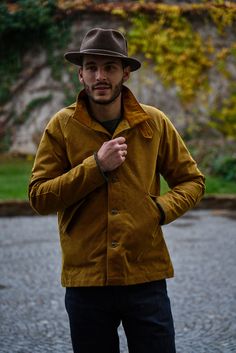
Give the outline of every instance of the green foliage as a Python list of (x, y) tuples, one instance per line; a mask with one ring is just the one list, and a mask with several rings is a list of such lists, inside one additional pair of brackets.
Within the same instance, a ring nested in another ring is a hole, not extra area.
[(50, 93), (48, 96), (35, 98), (29, 103), (21, 114), (17, 115), (15, 111), (14, 110), (11, 114), (11, 120), (13, 124), (13, 126), (9, 128), (2, 132), (0, 140), (0, 153), (2, 153), (8, 151), (12, 143), (14, 133), (16, 126), (19, 126), (25, 122), (30, 116), (34, 109), (38, 108), (52, 99), (52, 95)]
[(76, 92), (79, 92), (83, 87), (83, 85), (79, 82), (78, 77), (78, 70), (76, 67), (76, 66), (69, 65), (68, 67), (67, 65), (67, 73), (69, 76), (69, 83), (65, 86), (64, 87), (64, 97), (65, 95), (64, 104), (66, 106), (68, 106), (75, 102), (75, 98)]
[(54, 49), (62, 47), (68, 34), (67, 25), (65, 21), (59, 21), (57, 17), (57, 0), (19, 0), (14, 11), (10, 11), (5, 0), (0, 5), (0, 68), (1, 82), (0, 95), (0, 104), (6, 102), (10, 97), (10, 89), (17, 78), (22, 66), (22, 58), (24, 53), (33, 47), (38, 46), (46, 49), (52, 54), (51, 62), (55, 62)]
[(236, 194), (236, 185), (235, 181), (228, 181), (221, 177), (215, 176), (207, 176), (206, 179), (206, 194)]
[[(219, 6), (213, 6), (209, 12), (210, 15), (212, 19), (216, 25), (218, 30), (220, 34), (224, 34), (225, 29), (232, 26), (236, 17), (236, 10), (235, 8), (233, 9), (227, 6), (223, 8)], [(226, 0), (215, 0), (214, 3), (216, 5), (224, 5), (225, 1)]]
[(175, 11), (158, 14), (151, 18), (145, 15), (138, 15), (132, 19), (133, 26), (129, 34), (131, 53), (143, 52), (147, 61), (151, 60), (154, 64), (154, 69), (158, 75), (167, 86), (175, 84), (183, 103), (186, 103), (193, 100), (199, 90), (208, 87), (208, 81), (207, 70), (213, 65), (209, 59), (209, 55), (212, 51), (212, 47), (210, 43), (204, 43), (198, 33), (193, 30), (190, 23), (178, 10)]
[[(33, 159), (29, 155), (28, 158), (6, 158), (0, 157), (0, 200), (17, 200), (15, 199), (23, 200), (28, 200), (27, 192), (29, 180), (33, 163)], [(236, 183), (228, 181), (221, 177), (211, 176), (207, 176), (206, 181), (206, 190), (207, 194), (215, 193), (214, 194), (220, 193), (227, 194), (236, 194)], [(162, 177), (161, 179), (161, 193), (163, 194), (169, 190), (168, 186)]]
[(212, 136), (207, 138), (203, 136), (201, 140), (192, 141), (188, 143), (190, 151), (194, 158), (198, 163), (201, 169), (204, 173), (213, 177), (218, 177), (228, 182), (234, 182), (236, 188), (236, 142), (233, 140), (218, 139), (217, 136)]
[(235, 156), (229, 155), (223, 155), (225, 156), (220, 156), (215, 159), (212, 166), (212, 170), (214, 174), (214, 175), (219, 176), (223, 178), (227, 181), (232, 181), (236, 182), (236, 154)]
[[(35, 31), (36, 26), (48, 33), (47, 25), (51, 23), (50, 17), (55, 10), (55, 1), (53, 0), (44, 1), (40, 0), (17, 0), (17, 6), (15, 10), (11, 12), (8, 10), (7, 1), (3, 1), (0, 9), (1, 19), (0, 30), (3, 35), (9, 33), (15, 37), (19, 37), (22, 32), (26, 34), (28, 38), (33, 38)], [(38, 32), (38, 36), (43, 37), (42, 33)], [(31, 34), (31, 30), (33, 31)]]
[(33, 162), (31, 160), (15, 158), (13, 159), (2, 159), (1, 157), (0, 164), (0, 200), (10, 200), (12, 199), (27, 200), (27, 192), (30, 175), (30, 170), (31, 172)]
[(218, 100), (217, 104), (216, 102), (216, 107), (211, 113), (211, 118), (210, 125), (215, 128), (222, 133), (225, 137), (230, 137), (236, 140), (236, 84), (232, 84), (231, 89), (231, 93), (229, 97), (223, 99), (220, 105)]
[(10, 148), (12, 140), (11, 131), (9, 130), (8, 129), (5, 133), (0, 135), (0, 153), (7, 151)]
[[(128, 34), (130, 46), (131, 54), (140, 53), (144, 55), (146, 65), (151, 63), (158, 76), (167, 87), (175, 86), (178, 94), (183, 106), (187, 109), (191, 108), (197, 97), (199, 104), (204, 105), (204, 109), (209, 113), (211, 120), (209, 125), (228, 138), (228, 137), (236, 139), (236, 89), (235, 80), (230, 69), (229, 61), (231, 65), (236, 63), (236, 43), (229, 40), (225, 42), (225, 46), (218, 47), (219, 42), (210, 38), (206, 41), (199, 32), (192, 28), (191, 22), (188, 17), (182, 13), (180, 6), (169, 6), (163, 3), (162, 8), (152, 14), (132, 13), (131, 20), (132, 27)], [(224, 6), (224, 1), (218, 0), (210, 5), (208, 2), (205, 6), (208, 13), (208, 20), (211, 19), (211, 24), (215, 25), (218, 32), (218, 36), (224, 36), (226, 31), (232, 30), (235, 25), (236, 19), (236, 7)], [(217, 96), (215, 102), (215, 109), (213, 110), (207, 106), (209, 101), (207, 97), (211, 90), (209, 78), (211, 71), (215, 74), (223, 76), (229, 83), (229, 91), (227, 97)], [(191, 7), (198, 6), (194, 3)], [(195, 132), (199, 129), (195, 127)], [(195, 126), (198, 124), (194, 122)]]

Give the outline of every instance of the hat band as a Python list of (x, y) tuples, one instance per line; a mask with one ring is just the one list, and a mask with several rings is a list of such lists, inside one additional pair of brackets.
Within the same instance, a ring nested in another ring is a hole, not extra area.
[(94, 49), (89, 49), (85, 50), (81, 50), (80, 53), (81, 54), (97, 54), (95, 53), (102, 55), (100, 54), (104, 55), (117, 56), (125, 58), (128, 58), (126, 54), (125, 56), (124, 54), (113, 51), (108, 50)]

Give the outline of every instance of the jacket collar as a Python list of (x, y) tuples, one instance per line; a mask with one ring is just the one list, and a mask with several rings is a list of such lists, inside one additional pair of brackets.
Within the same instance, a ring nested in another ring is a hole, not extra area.
[[(132, 93), (129, 88), (123, 85), (122, 94), (123, 114), (123, 118), (124, 118), (120, 124), (121, 125), (119, 130), (125, 130), (131, 127), (131, 128), (141, 123), (140, 129), (144, 137), (149, 138), (151, 133), (149, 124), (145, 123), (150, 119), (149, 115), (145, 112)], [(104, 131), (105, 129), (93, 119), (89, 114), (86, 104), (86, 94), (84, 88), (79, 94), (77, 100), (75, 109), (73, 117), (80, 122), (85, 125), (96, 130), (100, 130)]]

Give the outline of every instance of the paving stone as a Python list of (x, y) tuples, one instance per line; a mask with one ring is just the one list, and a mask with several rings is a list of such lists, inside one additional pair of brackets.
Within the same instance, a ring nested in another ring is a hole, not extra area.
[[(223, 211), (196, 210), (191, 212), (169, 225), (163, 227), (175, 269), (175, 278), (168, 280), (169, 295), (171, 299), (176, 331), (177, 353), (229, 353), (236, 352), (236, 322), (235, 318), (236, 300), (236, 286), (235, 281), (236, 259), (235, 255), (236, 245), (236, 211)], [(0, 353), (72, 353), (67, 315), (64, 306), (64, 290), (60, 285), (60, 249), (57, 228), (56, 216), (36, 217), (0, 217)], [(121, 326), (119, 330), (120, 337), (121, 353), (127, 353), (127, 343)]]

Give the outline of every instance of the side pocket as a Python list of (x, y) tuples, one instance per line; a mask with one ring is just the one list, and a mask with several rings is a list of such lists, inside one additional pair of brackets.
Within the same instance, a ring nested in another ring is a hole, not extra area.
[(159, 225), (163, 225), (165, 222), (165, 213), (163, 209), (159, 204), (157, 200), (158, 196), (154, 195), (150, 193), (149, 192), (149, 196), (155, 205), (160, 214)]
[(63, 211), (58, 214), (59, 227), (60, 231), (64, 234), (69, 235), (69, 228), (73, 219), (74, 216), (79, 209), (85, 201), (87, 199), (85, 198), (78, 203), (69, 207)]
[(156, 203), (156, 196), (152, 194), (148, 193), (146, 193), (144, 202), (144, 206), (146, 209), (144, 213), (144, 217), (149, 221), (147, 222), (146, 223), (146, 231), (143, 240), (142, 248), (140, 248), (140, 251), (136, 258), (136, 262), (141, 262), (142, 260), (153, 248), (158, 243), (160, 239), (159, 236), (161, 228), (160, 225), (160, 221), (161, 215)]

